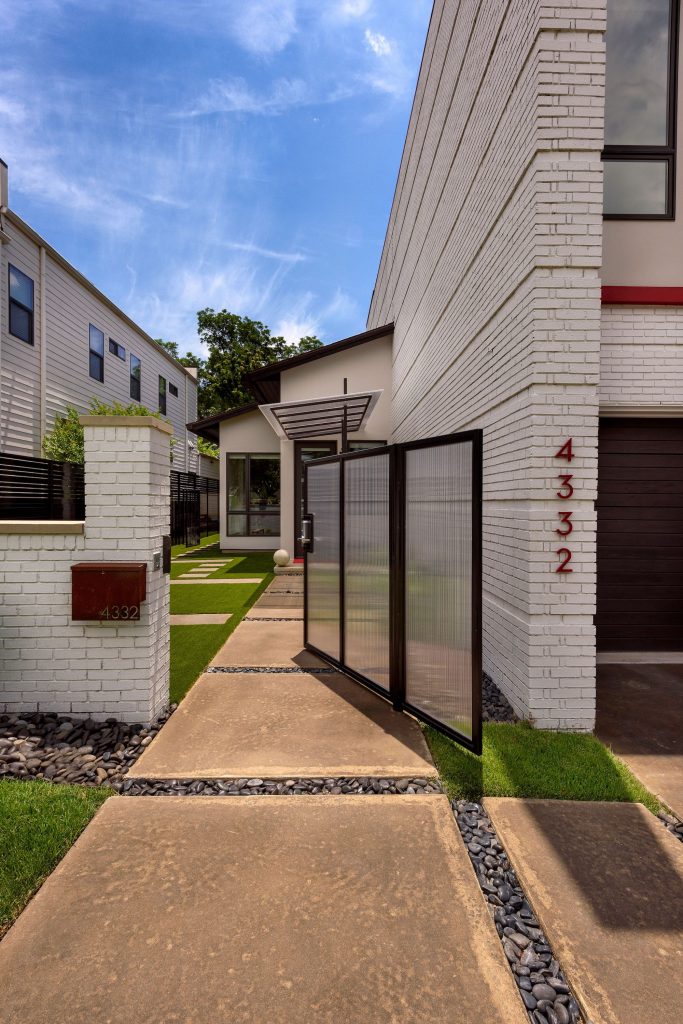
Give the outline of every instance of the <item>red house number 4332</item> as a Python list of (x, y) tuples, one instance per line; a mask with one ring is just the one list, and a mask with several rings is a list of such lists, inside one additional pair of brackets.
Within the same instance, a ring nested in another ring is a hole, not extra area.
[[(560, 472), (558, 478), (560, 485), (556, 492), (556, 497), (564, 502), (571, 499), (574, 493), (574, 488), (572, 484), (573, 474)], [(562, 509), (557, 512), (560, 523), (555, 531), (560, 538), (565, 539), (569, 537), (573, 531), (572, 510)], [(555, 573), (570, 573), (574, 571), (571, 566), (572, 552), (567, 545), (556, 550), (559, 562), (555, 569)], [(569, 437), (555, 454), (555, 458), (563, 460), (570, 465), (573, 460), (573, 440)]]

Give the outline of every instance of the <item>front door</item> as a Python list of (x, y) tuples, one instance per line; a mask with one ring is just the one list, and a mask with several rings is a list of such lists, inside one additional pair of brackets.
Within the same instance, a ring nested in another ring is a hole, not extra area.
[(310, 442), (295, 442), (295, 557), (303, 558), (303, 550), (300, 539), (302, 531), (301, 521), (304, 510), (304, 467), (306, 463), (314, 460), (336, 454), (337, 450), (336, 441), (314, 441)]

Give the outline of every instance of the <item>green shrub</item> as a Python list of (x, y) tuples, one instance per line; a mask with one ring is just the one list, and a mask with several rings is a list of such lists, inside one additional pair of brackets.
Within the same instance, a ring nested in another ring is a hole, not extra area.
[[(83, 464), (84, 460), (84, 432), (79, 420), (81, 413), (75, 406), (67, 405), (65, 414), (56, 417), (53, 428), (44, 437), (42, 447), (46, 458), (50, 460)], [(169, 422), (161, 413), (152, 411), (138, 403), (122, 404), (118, 402), (108, 404), (94, 397), (88, 409), (88, 415), (115, 416), (150, 416)], [(177, 440), (171, 437), (171, 452)]]

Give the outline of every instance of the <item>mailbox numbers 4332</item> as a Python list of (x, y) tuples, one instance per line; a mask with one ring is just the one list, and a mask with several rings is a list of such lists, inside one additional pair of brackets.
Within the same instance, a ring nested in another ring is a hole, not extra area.
[(108, 605), (100, 611), (100, 619), (106, 621), (127, 621), (138, 620), (140, 617), (140, 609), (139, 605)]
[[(574, 496), (573, 474), (568, 472), (560, 472), (557, 476), (559, 486), (555, 492), (556, 497), (562, 501), (569, 501)], [(573, 524), (572, 519), (573, 511), (565, 508), (558, 511), (559, 524), (554, 532), (567, 544), (567, 539), (573, 531)], [(562, 546), (555, 551), (559, 561), (554, 572), (562, 574), (574, 572), (571, 566), (572, 552), (568, 546)], [(562, 460), (568, 464), (572, 462), (574, 457), (573, 448), (573, 438), (568, 438), (555, 454), (554, 458)]]

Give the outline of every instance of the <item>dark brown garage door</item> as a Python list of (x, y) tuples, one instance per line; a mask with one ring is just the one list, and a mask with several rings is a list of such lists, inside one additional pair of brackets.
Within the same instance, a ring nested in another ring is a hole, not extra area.
[(604, 419), (600, 421), (597, 521), (597, 650), (683, 650), (683, 419)]

